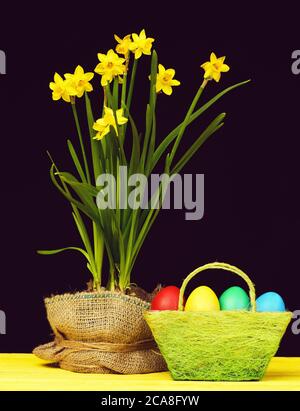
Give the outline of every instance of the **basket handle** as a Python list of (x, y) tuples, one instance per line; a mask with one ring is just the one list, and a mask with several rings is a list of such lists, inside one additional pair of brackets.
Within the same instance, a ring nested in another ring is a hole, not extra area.
[(251, 311), (254, 312), (256, 311), (256, 299), (255, 288), (253, 283), (248, 276), (248, 275), (238, 268), (230, 264), (224, 263), (214, 262), (216, 263), (209, 263), (199, 267), (189, 274), (184, 280), (180, 289), (179, 301), (178, 308), (179, 311), (183, 311), (183, 299), (185, 290), (187, 285), (192, 278), (197, 274), (205, 270), (210, 269), (220, 269), (233, 272), (245, 280), (249, 288), (249, 294), (251, 305)]

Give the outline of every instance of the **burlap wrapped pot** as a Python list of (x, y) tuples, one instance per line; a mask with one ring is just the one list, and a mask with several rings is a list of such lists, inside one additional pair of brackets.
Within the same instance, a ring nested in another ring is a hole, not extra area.
[(55, 336), (54, 341), (37, 347), (33, 352), (38, 357), (57, 364), (64, 369), (77, 372), (90, 373), (115, 373), (128, 374), (157, 372), (166, 370), (166, 363), (160, 354), (154, 341), (150, 330), (143, 316), (144, 311), (149, 309), (150, 304), (139, 298), (116, 292), (102, 291), (97, 293), (93, 292), (87, 292), (59, 295), (45, 299), (47, 317)]

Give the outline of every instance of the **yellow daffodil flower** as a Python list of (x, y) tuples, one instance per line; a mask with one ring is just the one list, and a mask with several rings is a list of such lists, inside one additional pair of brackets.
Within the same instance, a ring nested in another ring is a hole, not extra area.
[(89, 81), (94, 77), (94, 73), (90, 72), (84, 73), (84, 72), (83, 68), (79, 65), (75, 68), (74, 74), (66, 73), (65, 76), (66, 80), (69, 80), (66, 84), (66, 89), (72, 93), (73, 90), (77, 91), (76, 92), (76, 96), (80, 98), (80, 96), (81, 98), (86, 90), (86, 92), (90, 92), (93, 90), (93, 86), (91, 85)]
[(77, 92), (72, 88), (71, 88), (68, 80), (64, 80), (58, 73), (54, 73), (54, 82), (50, 82), (49, 86), (52, 91), (52, 99), (56, 101), (62, 98), (64, 101), (69, 102), (71, 101), (70, 96), (74, 96)]
[[(114, 129), (116, 133), (118, 136), (118, 132), (115, 118), (114, 113), (112, 109), (105, 106), (104, 109), (104, 116), (96, 121), (93, 126), (93, 129), (97, 131), (97, 133), (94, 138), (94, 139), (101, 140), (110, 132), (111, 125)], [(127, 123), (128, 119), (123, 116), (123, 109), (120, 109), (116, 111), (117, 124), (120, 125)]]
[(114, 51), (115, 50), (110, 49), (107, 54), (98, 53), (98, 58), (100, 62), (95, 68), (95, 72), (102, 75), (101, 82), (101, 86), (105, 86), (113, 80), (115, 76), (123, 75), (126, 70), (126, 66), (122, 63), (126, 62), (124, 58), (120, 58)]
[(158, 93), (162, 91), (167, 95), (171, 95), (173, 90), (172, 91), (172, 86), (177, 86), (181, 84), (178, 80), (174, 79), (175, 74), (175, 70), (170, 68), (166, 70), (164, 66), (160, 64), (158, 66), (158, 72), (156, 82), (156, 92)]
[(151, 50), (153, 41), (155, 40), (152, 38), (147, 38), (146, 35), (144, 28), (140, 33), (139, 35), (135, 33), (132, 34), (132, 37), (133, 41), (129, 44), (129, 48), (135, 55), (135, 59), (139, 59), (142, 55), (143, 54), (147, 55), (151, 55)]
[(215, 53), (212, 52), (210, 56), (210, 61), (206, 62), (200, 66), (203, 68), (205, 72), (204, 75), (204, 79), (210, 80), (213, 79), (217, 82), (219, 82), (221, 75), (222, 72), (228, 72), (230, 68), (227, 64), (224, 64), (225, 56), (217, 58), (215, 54)]
[(125, 56), (125, 59), (128, 55), (129, 51), (129, 46), (132, 41), (131, 39), (131, 35), (127, 35), (122, 39), (115, 34), (114, 37), (115, 39), (118, 43), (115, 49), (116, 49), (116, 52)]

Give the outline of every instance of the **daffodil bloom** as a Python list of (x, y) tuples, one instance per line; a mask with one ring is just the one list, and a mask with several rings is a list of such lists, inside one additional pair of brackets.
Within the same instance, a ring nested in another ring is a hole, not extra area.
[(125, 56), (126, 57), (128, 56), (129, 50), (129, 46), (132, 41), (131, 39), (131, 35), (127, 35), (122, 39), (115, 34), (114, 37), (118, 44), (117, 44), (116, 48), (116, 52)]
[(212, 52), (210, 56), (210, 61), (206, 62), (200, 66), (203, 68), (205, 72), (204, 75), (204, 79), (210, 80), (213, 79), (217, 82), (219, 82), (221, 75), (222, 72), (228, 72), (230, 68), (227, 64), (224, 64), (225, 56), (217, 58), (215, 54), (215, 53)]
[(142, 55), (143, 54), (147, 55), (151, 55), (151, 50), (153, 41), (155, 40), (152, 38), (147, 38), (146, 35), (144, 28), (140, 33), (139, 35), (135, 33), (132, 34), (132, 37), (133, 41), (129, 44), (129, 48), (135, 55), (135, 59), (139, 59)]
[(93, 129), (97, 131), (97, 133), (94, 138), (94, 139), (101, 140), (110, 132), (111, 125), (114, 129), (116, 133), (117, 136), (118, 134), (117, 123), (118, 125), (122, 125), (126, 123), (127, 123), (128, 119), (123, 116), (123, 109), (120, 109), (116, 111), (117, 124), (115, 119), (114, 113), (112, 109), (105, 106), (104, 109), (104, 116), (96, 121), (93, 126)]
[(164, 66), (160, 63), (158, 66), (158, 72), (156, 82), (156, 92), (158, 93), (161, 91), (168, 95), (171, 95), (173, 90), (172, 91), (172, 86), (177, 86), (181, 84), (178, 80), (174, 79), (175, 74), (175, 70), (170, 68), (166, 70)]
[(69, 81), (65, 84), (68, 92), (71, 88), (71, 94), (74, 89), (76, 92), (76, 96), (80, 98), (81, 97), (82, 97), (85, 91), (89, 92), (93, 90), (93, 86), (91, 85), (89, 81), (94, 77), (94, 73), (90, 72), (85, 73), (83, 69), (79, 64), (75, 69), (74, 74), (68, 73), (65, 74), (65, 78)]
[(58, 73), (54, 73), (54, 82), (50, 82), (49, 86), (52, 91), (52, 99), (54, 100), (58, 100), (62, 98), (64, 101), (69, 102), (71, 101), (70, 96), (75, 96), (76, 92), (70, 85), (68, 80), (64, 80)]
[(115, 50), (110, 49), (107, 54), (98, 53), (98, 58), (100, 62), (95, 68), (95, 72), (102, 75), (101, 82), (101, 86), (105, 86), (113, 80), (115, 76), (123, 75), (126, 70), (126, 66), (124, 65), (125, 59), (118, 56), (114, 51)]

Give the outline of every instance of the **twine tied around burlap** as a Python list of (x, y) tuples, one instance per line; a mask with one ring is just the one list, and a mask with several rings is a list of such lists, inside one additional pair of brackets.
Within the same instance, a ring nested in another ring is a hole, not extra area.
[(166, 370), (166, 364), (159, 352), (150, 330), (143, 317), (143, 313), (150, 307), (149, 303), (138, 298), (115, 292), (104, 291), (97, 293), (81, 293), (60, 295), (45, 299), (47, 317), (55, 336), (54, 341), (40, 346), (34, 349), (33, 353), (40, 358), (57, 363), (64, 369), (77, 372), (100, 373), (117, 373), (128, 374), (158, 372)]

